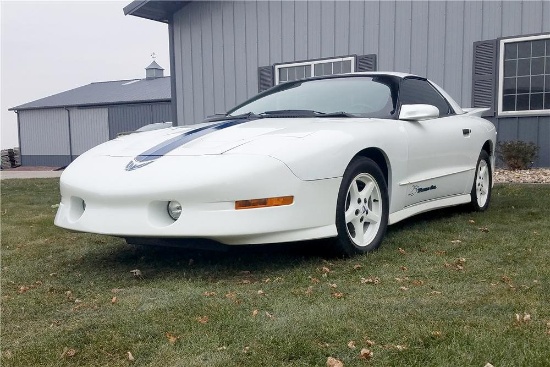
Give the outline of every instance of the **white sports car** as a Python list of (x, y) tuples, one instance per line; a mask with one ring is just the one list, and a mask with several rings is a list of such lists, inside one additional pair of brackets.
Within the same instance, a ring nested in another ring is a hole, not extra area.
[(350, 255), (374, 250), (382, 242), (387, 226), (421, 212), (454, 205), (469, 204), (475, 210), (482, 211), (488, 207), (491, 194), (496, 132), (492, 123), (481, 118), (482, 109), (463, 109), (441, 88), (424, 78), (408, 74), (372, 72), (294, 81), (276, 86), (241, 104), (224, 115), (212, 117), (200, 124), (139, 133), (120, 137), (96, 147), (78, 157), (61, 175), (61, 201), (55, 220), (55, 225), (72, 230), (125, 237), (128, 242), (161, 244), (210, 240), (229, 245), (271, 243), (334, 237), (334, 244), (340, 252)]

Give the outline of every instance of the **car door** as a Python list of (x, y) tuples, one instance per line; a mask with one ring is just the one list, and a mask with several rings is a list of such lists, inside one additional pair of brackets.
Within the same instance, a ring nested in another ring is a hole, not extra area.
[(405, 207), (431, 200), (448, 197), (469, 192), (466, 186), (469, 176), (473, 174), (469, 165), (469, 149), (471, 129), (470, 120), (455, 114), (448, 102), (427, 80), (418, 78), (404, 78), (400, 84), (399, 100), (400, 105), (411, 104), (426, 104), (436, 106), (439, 111), (439, 117), (418, 121), (401, 121), (402, 125), (407, 133), (408, 139), (408, 159), (406, 180), (400, 184), (406, 187), (407, 195), (405, 201)]

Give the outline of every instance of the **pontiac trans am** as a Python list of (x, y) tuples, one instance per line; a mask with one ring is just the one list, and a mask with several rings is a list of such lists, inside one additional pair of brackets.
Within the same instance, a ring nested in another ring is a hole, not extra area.
[(229, 245), (271, 243), (334, 237), (333, 246), (343, 254), (352, 255), (376, 249), (382, 242), (387, 226), (419, 213), (443, 207), (465, 204), (477, 211), (484, 211), (490, 203), (495, 152), (496, 131), (494, 125), (481, 117), (483, 109), (463, 109), (441, 88), (427, 79), (410, 74), (374, 72), (297, 80), (278, 85), (237, 106), (226, 114), (213, 116), (198, 124), (137, 133), (119, 137), (96, 147), (81, 155), (66, 168), (60, 179), (61, 201), (55, 220), (56, 225), (67, 229), (124, 237), (130, 242), (164, 243), (168, 240), (186, 242), (206, 240)]

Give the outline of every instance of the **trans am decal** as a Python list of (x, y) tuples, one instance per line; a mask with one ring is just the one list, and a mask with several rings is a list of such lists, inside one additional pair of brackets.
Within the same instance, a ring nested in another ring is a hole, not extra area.
[(137, 156), (125, 166), (126, 171), (131, 171), (145, 166), (149, 164), (173, 150), (180, 147), (185, 144), (198, 138), (216, 131), (251, 121), (253, 119), (240, 119), (236, 120), (232, 120), (216, 123), (186, 132), (170, 139), (151, 148)]
[(408, 195), (410, 196), (414, 196), (415, 194), (420, 193), (426, 192), (428, 191), (437, 189), (437, 186), (433, 185), (432, 185), (428, 187), (421, 187), (417, 185), (413, 185), (411, 191)]

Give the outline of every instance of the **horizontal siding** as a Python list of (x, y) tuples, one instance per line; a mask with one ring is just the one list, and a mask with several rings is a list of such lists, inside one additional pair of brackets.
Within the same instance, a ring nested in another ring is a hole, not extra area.
[(30, 110), (19, 112), (20, 135), (21, 155), (49, 155), (47, 156), (60, 155), (65, 156), (70, 155), (68, 118), (68, 112), (64, 109), (58, 109)]
[(92, 148), (93, 147), (109, 140), (108, 112), (108, 108), (91, 108), (89, 109), (70, 109), (71, 137), (72, 150), (73, 156), (79, 155)]

